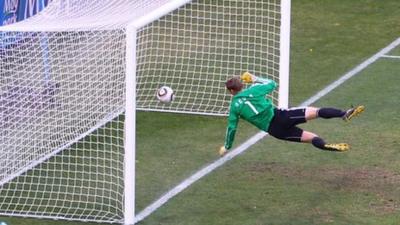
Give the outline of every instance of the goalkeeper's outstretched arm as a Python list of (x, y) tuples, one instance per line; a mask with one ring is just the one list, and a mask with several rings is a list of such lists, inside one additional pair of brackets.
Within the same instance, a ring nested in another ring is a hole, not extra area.
[(246, 83), (266, 83), (273, 82), (272, 80), (265, 78), (261, 78), (254, 75), (248, 72), (244, 72), (240, 77), (241, 80)]

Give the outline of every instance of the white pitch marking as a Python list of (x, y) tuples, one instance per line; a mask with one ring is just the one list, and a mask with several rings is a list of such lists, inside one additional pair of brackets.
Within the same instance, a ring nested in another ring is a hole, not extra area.
[(392, 55), (384, 55), (381, 57), (387, 58), (391, 58), (400, 59), (400, 56)]
[(398, 38), (386, 47), (381, 50), (374, 55), (345, 74), (337, 80), (323, 89), (313, 96), (301, 104), (301, 106), (306, 106), (311, 104), (318, 100), (337, 87), (361, 71), (387, 53), (400, 44), (400, 38)]
[[(188, 178), (184, 180), (179, 184), (164, 194), (157, 200), (148, 206), (135, 216), (135, 223), (139, 222), (148, 216), (164, 204), (170, 199), (178, 194), (188, 187), (192, 184), (233, 158), (247, 150), (251, 146), (256, 143), (268, 134), (262, 131), (256, 134), (252, 137), (231, 151), (223, 157), (206, 166), (198, 171)], [(393, 42), (365, 61), (354, 68), (334, 82), (323, 89), (300, 105), (302, 107), (310, 105), (324, 96), (343, 83), (350, 78), (357, 74), (371, 64), (394, 48), (400, 44), (400, 37)]]

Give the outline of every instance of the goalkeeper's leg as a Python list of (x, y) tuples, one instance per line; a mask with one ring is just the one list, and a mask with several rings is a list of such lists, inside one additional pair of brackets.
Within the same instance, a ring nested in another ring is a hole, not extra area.
[(312, 119), (319, 118), (323, 118), (327, 119), (334, 118), (342, 118), (346, 113), (347, 112), (340, 109), (339, 109), (327, 107), (320, 108), (312, 107), (307, 107), (305, 112), (305, 116), (307, 121)]
[(318, 118), (330, 119), (331, 118), (341, 118), (346, 121), (348, 121), (354, 117), (357, 116), (364, 111), (364, 106), (356, 106), (358, 107), (353, 107), (345, 111), (344, 110), (328, 107), (319, 108), (313, 107), (309, 107), (291, 108), (287, 110), (285, 109), (275, 109), (275, 117), (277, 121), (286, 127), (295, 126), (299, 124), (304, 123), (310, 120)]
[(306, 143), (310, 143), (315, 147), (323, 150), (338, 151), (345, 151), (349, 150), (350, 146), (346, 143), (339, 143), (329, 144), (325, 142), (322, 138), (315, 134), (311, 132), (307, 131), (303, 131), (301, 139), (301, 141)]
[(305, 113), (305, 117), (307, 121), (312, 119), (319, 118), (323, 118), (327, 119), (334, 118), (341, 118), (346, 121), (348, 121), (356, 116), (360, 115), (363, 111), (364, 111), (365, 107), (361, 105), (359, 106), (353, 107), (345, 111), (340, 109), (332, 108), (328, 107), (320, 108), (310, 107), (306, 107)]
[(275, 115), (269, 127), (268, 132), (270, 135), (283, 140), (295, 142), (311, 143), (314, 146), (320, 149), (326, 150), (341, 151), (345, 151), (349, 149), (349, 145), (345, 143), (332, 144), (328, 144), (321, 138), (317, 135), (313, 133), (308, 131), (304, 131), (296, 125), (318, 117), (327, 118), (343, 117), (348, 114), (344, 111), (338, 109), (330, 108), (321, 108), (307, 107), (305, 108), (294, 108), (287, 110), (283, 110), (281, 109), (275, 110)]
[(349, 149), (349, 145), (346, 143), (342, 143), (328, 144), (321, 138), (317, 135), (311, 132), (302, 130), (300, 127), (295, 126), (288, 128), (283, 127), (273, 123), (269, 130), (269, 134), (274, 137), (282, 140), (294, 142), (311, 143), (315, 147), (323, 150), (340, 151), (346, 151)]

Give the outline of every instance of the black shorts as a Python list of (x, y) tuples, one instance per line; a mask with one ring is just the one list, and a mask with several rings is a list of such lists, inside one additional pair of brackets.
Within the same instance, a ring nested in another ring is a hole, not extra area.
[(284, 140), (297, 142), (301, 142), (301, 138), (303, 130), (296, 126), (297, 125), (306, 122), (305, 113), (305, 108), (295, 108), (287, 110), (281, 109), (274, 109), (275, 114), (271, 122), (269, 127), (268, 132), (271, 136)]

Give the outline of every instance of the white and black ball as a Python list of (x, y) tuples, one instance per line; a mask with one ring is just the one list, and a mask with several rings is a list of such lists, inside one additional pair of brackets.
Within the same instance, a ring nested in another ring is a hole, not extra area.
[(156, 94), (157, 98), (160, 102), (167, 103), (169, 103), (173, 101), (175, 97), (173, 89), (167, 86), (163, 86), (158, 89)]

